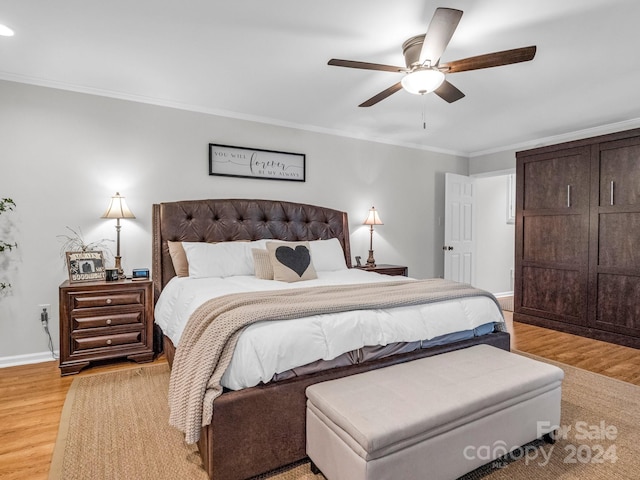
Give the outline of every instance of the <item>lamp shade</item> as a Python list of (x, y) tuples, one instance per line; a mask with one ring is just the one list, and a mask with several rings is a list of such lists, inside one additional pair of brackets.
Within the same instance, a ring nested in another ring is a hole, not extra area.
[(408, 74), (402, 78), (401, 83), (403, 88), (410, 93), (415, 94), (424, 94), (429, 93), (435, 90), (443, 83), (445, 76), (442, 72), (436, 69), (428, 68), (420, 69)]
[(372, 207), (369, 212), (367, 217), (363, 223), (365, 225), (383, 225), (383, 223), (380, 218), (377, 211), (376, 212), (375, 207)]
[(135, 215), (131, 212), (126, 203), (125, 198), (121, 196), (117, 191), (116, 193), (112, 198), (109, 206), (101, 218), (113, 218), (117, 219), (126, 218), (135, 218)]

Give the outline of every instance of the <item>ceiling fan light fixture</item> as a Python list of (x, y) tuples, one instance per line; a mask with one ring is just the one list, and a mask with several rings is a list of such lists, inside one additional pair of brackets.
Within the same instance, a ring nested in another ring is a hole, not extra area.
[(426, 68), (413, 71), (402, 78), (401, 83), (403, 88), (410, 93), (421, 95), (432, 92), (438, 88), (443, 82), (446, 76), (442, 72), (434, 68)]

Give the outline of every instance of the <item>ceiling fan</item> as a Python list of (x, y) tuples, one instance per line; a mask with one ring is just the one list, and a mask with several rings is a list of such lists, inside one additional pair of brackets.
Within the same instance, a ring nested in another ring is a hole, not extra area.
[(405, 73), (401, 81), (386, 89), (359, 105), (361, 107), (370, 107), (403, 88), (410, 93), (419, 94), (434, 93), (449, 103), (455, 102), (466, 95), (444, 78), (446, 74), (487, 68), (529, 61), (534, 58), (537, 46), (531, 46), (481, 55), (440, 64), (440, 59), (455, 31), (463, 13), (459, 10), (447, 8), (437, 8), (425, 34), (412, 37), (405, 41), (402, 46), (406, 67), (401, 67), (365, 62), (336, 59), (331, 59), (327, 64), (335, 66), (372, 70)]

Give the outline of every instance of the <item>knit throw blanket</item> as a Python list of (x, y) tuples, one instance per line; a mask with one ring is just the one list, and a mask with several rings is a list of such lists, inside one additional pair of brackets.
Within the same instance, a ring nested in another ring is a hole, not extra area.
[(187, 324), (177, 347), (172, 368), (169, 390), (170, 423), (185, 434), (186, 443), (194, 443), (198, 441), (202, 427), (210, 423), (213, 415), (213, 400), (223, 392), (220, 381), (231, 360), (238, 337), (244, 328), (258, 321), (292, 319), (314, 315), (366, 309), (379, 309), (415, 305), (472, 296), (488, 296), (498, 303), (490, 293), (467, 285), (439, 279), (428, 279), (349, 285), (312, 287), (287, 290), (230, 294), (207, 301), (194, 312)]

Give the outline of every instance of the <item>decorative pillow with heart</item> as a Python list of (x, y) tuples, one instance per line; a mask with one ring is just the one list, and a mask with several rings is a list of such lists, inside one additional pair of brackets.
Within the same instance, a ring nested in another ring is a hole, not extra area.
[(273, 279), (290, 283), (294, 282), (315, 279), (318, 277), (312, 262), (309, 244), (307, 241), (297, 242), (273, 242), (267, 241), (266, 246), (273, 269), (274, 274)]

